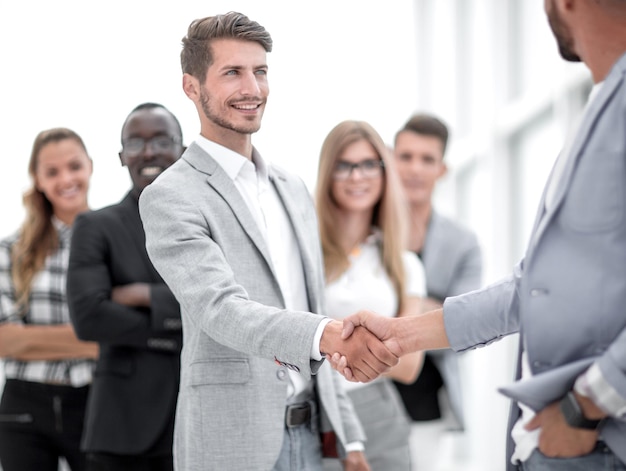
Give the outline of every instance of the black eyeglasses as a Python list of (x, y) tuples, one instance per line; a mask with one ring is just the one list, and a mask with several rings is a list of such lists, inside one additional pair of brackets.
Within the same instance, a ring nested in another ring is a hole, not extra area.
[(148, 139), (137, 137), (130, 138), (123, 141), (123, 153), (130, 157), (138, 156), (144, 149), (147, 144), (149, 144), (155, 152), (167, 152), (171, 151), (181, 144), (178, 139), (168, 136), (158, 135)]
[(371, 179), (380, 176), (384, 167), (384, 163), (382, 160), (374, 159), (368, 159), (357, 163), (353, 163), (344, 161), (338, 161), (334, 168), (332, 176), (336, 180), (347, 180), (355, 169), (359, 170), (363, 178)]

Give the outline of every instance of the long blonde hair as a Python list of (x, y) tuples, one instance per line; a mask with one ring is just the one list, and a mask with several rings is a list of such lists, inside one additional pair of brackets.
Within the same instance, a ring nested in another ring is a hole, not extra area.
[(45, 195), (36, 186), (36, 176), (40, 152), (45, 145), (67, 139), (71, 139), (75, 141), (87, 152), (83, 141), (78, 134), (68, 128), (55, 128), (42, 131), (36, 136), (33, 144), (28, 169), (32, 184), (23, 196), (23, 203), (26, 210), (26, 217), (20, 229), (18, 238), (13, 246), (11, 255), (12, 263), (11, 273), (16, 293), (16, 301), (22, 312), (26, 309), (32, 286), (33, 277), (43, 268), (47, 256), (54, 252), (59, 246), (58, 234), (52, 223), (53, 208), (51, 203)]
[(406, 297), (406, 278), (402, 256), (406, 243), (406, 223), (407, 217), (405, 200), (402, 193), (400, 180), (395, 167), (395, 162), (381, 137), (371, 125), (362, 121), (343, 121), (332, 129), (323, 143), (320, 155), (315, 199), (319, 222), (326, 277), (328, 282), (337, 279), (349, 266), (348, 255), (340, 243), (337, 220), (340, 216), (338, 208), (331, 195), (334, 169), (338, 160), (346, 148), (353, 143), (364, 140), (372, 145), (384, 165), (384, 183), (382, 196), (374, 208), (371, 225), (380, 229), (382, 233), (382, 259), (383, 265), (395, 288), (398, 298), (399, 307), (402, 308)]

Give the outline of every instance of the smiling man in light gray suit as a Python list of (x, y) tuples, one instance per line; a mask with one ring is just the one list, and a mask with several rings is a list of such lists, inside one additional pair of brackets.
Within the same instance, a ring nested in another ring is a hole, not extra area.
[(180, 303), (184, 342), (181, 357), (181, 381), (175, 426), (174, 455), (176, 469), (181, 471), (228, 470), (272, 470), (281, 471), (322, 470), (322, 448), (341, 457), (347, 470), (369, 470), (362, 451), (365, 436), (335, 373), (323, 359), (323, 352), (343, 351), (361, 381), (369, 381), (399, 361), (376, 337), (364, 328), (348, 343), (341, 339), (342, 323), (323, 317), (323, 271), (316, 216), (311, 197), (302, 181), (267, 163), (251, 144), (251, 135), (259, 129), (268, 94), (266, 53), (271, 51), (272, 39), (263, 27), (237, 12), (192, 21), (184, 40), (181, 56), (184, 92), (194, 102), (200, 118), (201, 134), (177, 162), (141, 193), (140, 212), (145, 227), (147, 251), (153, 263)]
[[(557, 160), (544, 193), (526, 254), (511, 276), (484, 289), (445, 300), (443, 308), (418, 317), (387, 319), (365, 313), (346, 319), (346, 336), (354, 325), (364, 325), (373, 331), (400, 355), (406, 351), (447, 347), (460, 351), (487, 344), (513, 332), (521, 332), (518, 380), (501, 391), (515, 400), (511, 415), (511, 435), (508, 468), (529, 471), (542, 470), (626, 470), (626, 0), (546, 0), (545, 8), (562, 56), (571, 61), (583, 60), (591, 71), (595, 85), (578, 129)], [(344, 367), (340, 359), (337, 368)]]

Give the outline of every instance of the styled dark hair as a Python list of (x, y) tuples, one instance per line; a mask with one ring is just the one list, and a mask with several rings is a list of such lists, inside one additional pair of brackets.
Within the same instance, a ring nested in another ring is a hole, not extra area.
[(205, 82), (207, 70), (213, 61), (211, 50), (211, 41), (217, 39), (236, 39), (256, 42), (260, 44), (266, 52), (271, 52), (273, 43), (270, 35), (263, 26), (251, 20), (243, 14), (235, 12), (228, 13), (194, 20), (190, 25), (186, 36), (182, 39), (181, 64), (183, 73), (187, 73), (195, 77), (201, 82)]
[(449, 134), (448, 128), (444, 122), (438, 118), (432, 115), (424, 113), (420, 113), (412, 116), (396, 134), (396, 139), (399, 134), (405, 131), (413, 132), (422, 135), (433, 136), (441, 140), (443, 153), (445, 155)]
[(138, 111), (145, 110), (157, 109), (161, 109), (167, 112), (172, 118), (176, 126), (181, 144), (183, 137), (182, 132), (182, 128), (179, 121), (175, 115), (167, 108), (163, 105), (158, 103), (152, 102), (144, 102), (134, 107), (127, 116), (127, 117), (122, 128), (122, 133), (131, 115)]

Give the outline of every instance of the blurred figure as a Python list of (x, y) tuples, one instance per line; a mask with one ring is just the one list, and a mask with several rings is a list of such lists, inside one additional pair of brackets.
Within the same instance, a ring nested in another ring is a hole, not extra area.
[[(366, 308), (388, 317), (404, 316), (421, 312), (421, 299), (426, 290), (423, 267), (416, 255), (405, 250), (405, 204), (393, 159), (379, 134), (366, 122), (344, 121), (336, 126), (325, 139), (320, 154), (316, 201), (327, 283), (325, 291), (328, 316), (341, 320), (347, 314)], [(423, 360), (423, 352), (406, 355), (390, 372), (369, 383), (355, 383), (342, 380), (366, 433), (365, 453), (372, 470), (410, 470), (409, 435), (410, 431), (409, 420), (399, 395), (390, 379), (412, 384), (418, 374)], [(340, 469), (338, 463), (326, 461), (326, 469)]]
[(61, 127), (40, 132), (34, 141), (28, 169), (33, 185), (24, 195), (26, 218), (20, 230), (0, 242), (0, 355), (4, 360), (5, 383), (0, 406), (0, 462), (4, 471), (57, 471), (62, 456), (73, 471), (85, 470), (85, 458), (80, 449), (80, 440), (89, 385), (92, 379), (93, 361), (98, 355), (97, 344), (78, 340), (71, 325), (66, 300), (66, 277), (72, 227), (77, 214), (88, 210), (88, 192), (92, 169), (92, 163), (82, 139), (73, 131)]
[[(437, 117), (427, 114), (416, 114), (410, 118), (396, 134), (394, 148), (396, 163), (408, 203), (410, 212), (409, 248), (419, 256), (425, 267), (427, 298), (423, 302), (424, 311), (440, 308), (445, 297), (457, 295), (480, 288), (482, 267), (481, 251), (475, 234), (459, 224), (437, 212), (433, 206), (433, 194), (437, 181), (446, 174), (447, 168), (444, 160), (449, 134), (447, 126)], [(439, 455), (438, 446), (447, 430), (464, 430), (463, 401), (458, 354), (451, 350), (427, 351), (422, 372), (415, 383), (409, 384), (395, 383), (413, 421), (412, 442), (415, 470), (436, 470), (436, 461), (447, 458)]]
[(179, 380), (179, 355), (182, 344), (180, 310), (175, 298), (151, 264), (145, 249), (145, 237), (138, 210), (138, 199), (143, 189), (180, 157), (183, 151), (181, 126), (175, 116), (160, 104), (143, 103), (131, 111), (124, 123), (121, 134), (122, 149), (119, 155), (122, 165), (127, 167), (133, 187), (119, 204), (80, 215), (74, 225), (68, 275), (68, 300), (71, 318), (79, 338), (99, 342), (100, 354), (89, 398), (82, 445), (87, 454), (88, 471), (167, 471), (173, 469), (172, 448), (174, 419)]

